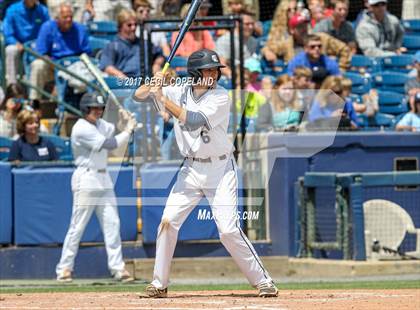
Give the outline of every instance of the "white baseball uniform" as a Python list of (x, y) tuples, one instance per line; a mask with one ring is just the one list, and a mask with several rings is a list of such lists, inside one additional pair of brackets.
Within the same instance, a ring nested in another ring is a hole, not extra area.
[(112, 275), (125, 269), (122, 254), (120, 231), (120, 223), (114, 190), (112, 181), (110, 176), (106, 169), (107, 165), (108, 151), (102, 147), (106, 139), (112, 137), (115, 129), (114, 125), (101, 119), (97, 121), (96, 126), (84, 119), (79, 119), (72, 129), (71, 140), (74, 157), (77, 168), (73, 173), (71, 183), (73, 195), (73, 207), (70, 225), (63, 246), (62, 255), (59, 263), (56, 268), (57, 275), (61, 273), (66, 269), (72, 271), (74, 266), (74, 261), (78, 251), (80, 240), (92, 214), (95, 211), (104, 235), (104, 239), (108, 260), (108, 267)]
[(167, 201), (158, 230), (156, 249), (156, 258), (152, 283), (156, 288), (163, 289), (168, 287), (170, 266), (176, 244), (179, 229), (187, 217), (204, 195), (209, 202), (219, 233), (221, 242), (232, 256), (241, 270), (246, 276), (251, 285), (256, 286), (262, 283), (272, 281), (262, 264), (252, 245), (241, 229), (237, 215), (238, 196), (237, 191), (238, 184), (235, 161), (232, 155), (233, 146), (227, 135), (230, 107), (230, 101), (227, 91), (219, 86), (213, 90), (209, 90), (199, 98), (195, 98), (189, 85), (169, 86), (162, 89), (164, 95), (173, 102), (183, 107), (189, 111), (198, 112), (206, 119), (206, 125), (196, 130), (190, 131), (175, 118), (174, 125), (176, 140), (181, 153), (186, 158), (183, 164)]

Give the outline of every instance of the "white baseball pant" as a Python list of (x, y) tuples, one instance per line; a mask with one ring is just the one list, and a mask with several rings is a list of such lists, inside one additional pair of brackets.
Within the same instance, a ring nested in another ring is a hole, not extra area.
[(167, 201), (158, 230), (158, 236), (156, 246), (156, 255), (152, 285), (160, 289), (167, 288), (169, 280), (170, 267), (176, 244), (179, 230), (182, 224), (200, 200), (204, 194), (209, 202), (219, 233), (221, 241), (252, 286), (256, 286), (264, 282), (271, 282), (272, 280), (264, 268), (254, 248), (239, 226), (237, 215), (237, 205), (238, 201), (237, 192), (238, 184), (236, 170), (236, 165), (233, 159), (228, 157), (224, 161), (212, 157), (212, 163), (202, 163), (187, 159), (181, 169)]

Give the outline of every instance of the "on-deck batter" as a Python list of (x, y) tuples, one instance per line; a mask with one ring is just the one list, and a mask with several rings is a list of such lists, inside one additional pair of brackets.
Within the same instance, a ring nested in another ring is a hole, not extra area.
[[(163, 87), (159, 85), (142, 85), (135, 93), (134, 100), (141, 102), (154, 99), (156, 105), (166, 109), (175, 118), (174, 127), (177, 143), (181, 153), (185, 159), (168, 199), (162, 217), (158, 232), (153, 280), (146, 288), (146, 293), (151, 297), (166, 297), (171, 263), (176, 244), (179, 229), (187, 217), (204, 195), (207, 199), (212, 210), (222, 243), (231, 255), (252, 286), (258, 288), (260, 297), (277, 296), (278, 291), (272, 280), (264, 268), (252, 245), (241, 229), (237, 215), (237, 189), (238, 185), (235, 160), (232, 156), (233, 147), (227, 135), (230, 109), (230, 100), (227, 91), (216, 83), (221, 74), (220, 70), (223, 66), (214, 51), (203, 49), (193, 53), (189, 58), (187, 65), (189, 74), (197, 82), (192, 85), (170, 86)], [(164, 75), (160, 72), (155, 75), (155, 80), (162, 80)]]

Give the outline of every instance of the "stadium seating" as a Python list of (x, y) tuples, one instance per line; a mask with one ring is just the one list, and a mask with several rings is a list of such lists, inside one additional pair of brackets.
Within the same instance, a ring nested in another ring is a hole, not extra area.
[(188, 58), (187, 57), (175, 56), (171, 62), (171, 67), (174, 68), (178, 76), (182, 77), (186, 77), (188, 75), (187, 70), (187, 62)]
[(277, 60), (274, 64), (270, 62), (267, 61), (263, 58), (261, 61), (261, 65), (263, 73), (263, 74), (270, 75), (277, 77), (285, 73), (286, 73), (287, 66), (284, 62), (283, 60)]
[(408, 33), (418, 35), (420, 35), (420, 19), (413, 19), (409, 20), (403, 20), (402, 23), (407, 34)]
[(378, 112), (372, 117), (368, 117), (365, 115), (359, 115), (358, 118), (358, 122), (361, 129), (366, 130), (376, 130), (380, 128), (388, 129), (392, 129), (393, 125), (394, 117), (395, 116), (387, 114)]
[(369, 78), (356, 73), (349, 72), (344, 74), (344, 76), (352, 81), (352, 91), (350, 91), (354, 94), (361, 95), (368, 93), (371, 88), (371, 82)]
[(100, 58), (100, 55), (101, 51), (111, 40), (104, 38), (100, 38), (92, 36), (90, 36), (89, 39), (89, 44), (92, 51), (92, 56), (98, 59)]
[(363, 74), (364, 73), (372, 73), (380, 70), (379, 64), (377, 60), (374, 58), (369, 57), (362, 55), (353, 55), (351, 61), (350, 69), (349, 72), (359, 73)]
[(403, 42), (403, 46), (407, 48), (408, 53), (413, 54), (415, 54), (419, 49), (420, 51), (420, 35), (404, 35)]
[(373, 86), (380, 90), (398, 92), (404, 94), (405, 92), (404, 86), (409, 78), (407, 74), (396, 72), (387, 71), (383, 72), (377, 73), (373, 75)]
[(384, 57), (380, 59), (382, 70), (397, 72), (404, 73), (408, 73), (412, 68), (414, 57), (413, 55), (396, 55), (394, 56)]
[(395, 115), (400, 115), (400, 114), (408, 112), (408, 107), (407, 100), (405, 96), (405, 95), (399, 93), (387, 91), (378, 91), (378, 99), (380, 112)]
[(7, 160), (8, 158), (10, 149), (13, 142), (13, 140), (6, 137), (1, 137), (0, 135), (0, 160), (3, 161)]
[(41, 136), (47, 139), (53, 143), (55, 147), (59, 157), (59, 160), (64, 160), (69, 161), (73, 160), (73, 157), (71, 147), (71, 143), (69, 138), (65, 138), (55, 135), (46, 135), (44, 134)]
[(96, 22), (92, 22), (88, 24), (88, 29), (91, 36), (105, 39), (112, 40), (114, 39), (118, 31), (116, 22), (112, 21), (98, 21)]

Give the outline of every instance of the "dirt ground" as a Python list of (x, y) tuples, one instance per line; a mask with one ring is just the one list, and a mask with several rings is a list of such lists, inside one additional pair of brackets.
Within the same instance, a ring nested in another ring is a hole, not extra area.
[(374, 310), (395, 309), (402, 310), (407, 309), (420, 310), (420, 290), (408, 289), (399, 290), (297, 290), (293, 291), (287, 290), (282, 290), (277, 298), (257, 298), (254, 291), (218, 291), (170, 292), (167, 299), (150, 299), (141, 293), (42, 293), (0, 294), (0, 309), (82, 309), (94, 309), (163, 309), (167, 310), (186, 309), (229, 309), (233, 310), (248, 309), (274, 309), (278, 310), (289, 309), (309, 310), (320, 309), (351, 309), (356, 310), (365, 309)]

